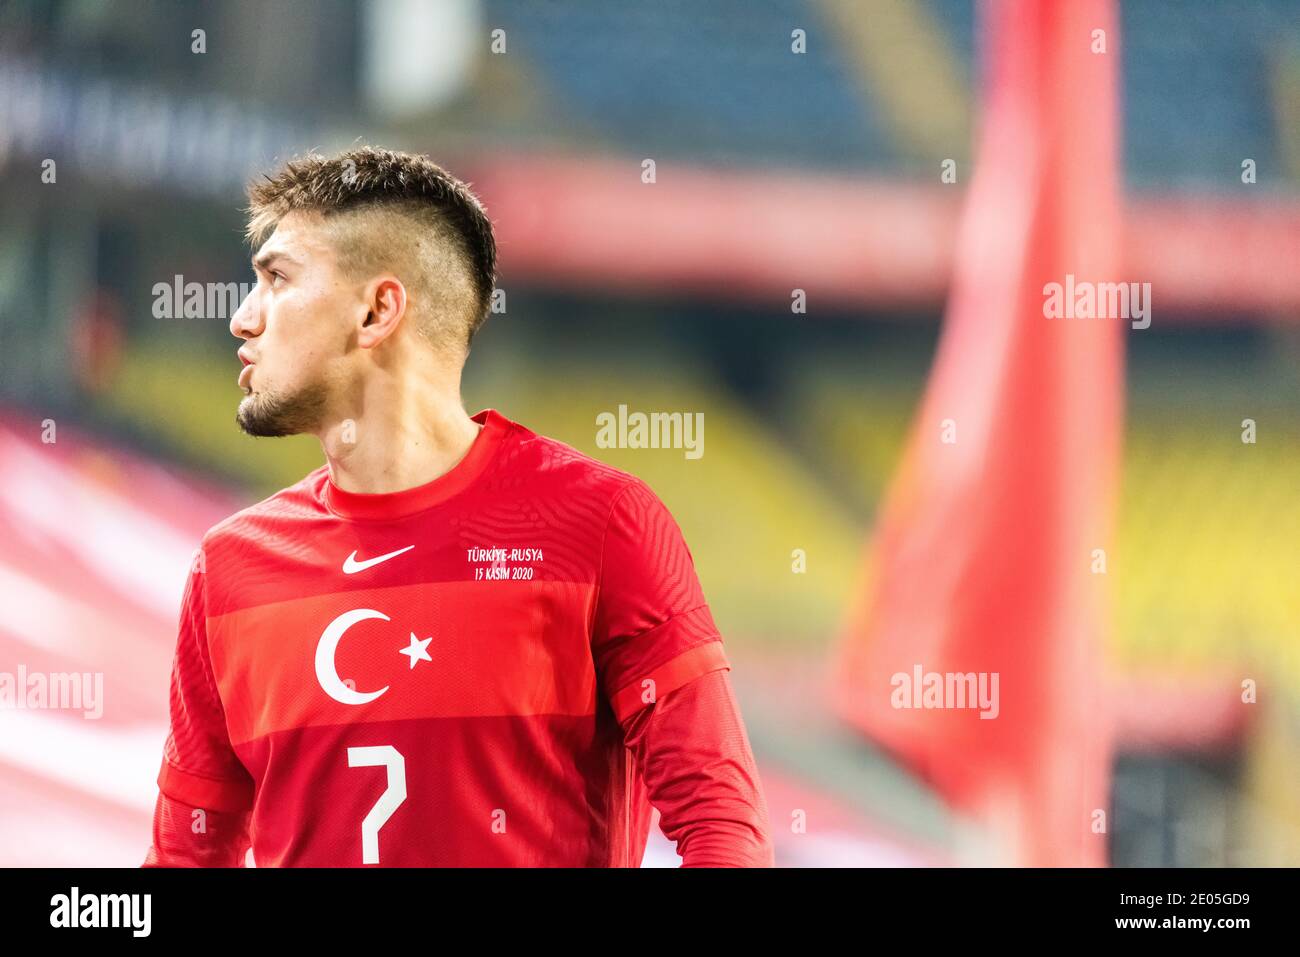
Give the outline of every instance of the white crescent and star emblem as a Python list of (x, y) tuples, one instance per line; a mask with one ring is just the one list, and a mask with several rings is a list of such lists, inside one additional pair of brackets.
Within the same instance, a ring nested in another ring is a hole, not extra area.
[[(335, 663), (337, 648), (345, 632), (354, 624), (370, 619), (391, 620), (387, 615), (372, 609), (357, 609), (343, 613), (330, 622), (319, 639), (315, 656), (315, 671), (320, 686), (330, 697), (342, 704), (351, 705), (365, 704), (378, 698), (389, 690), (389, 686), (370, 692), (359, 692), (339, 677)], [(408, 647), (399, 649), (399, 653), (409, 657), (411, 670), (421, 661), (433, 661), (427, 650), (432, 637), (421, 640), (411, 631)]]

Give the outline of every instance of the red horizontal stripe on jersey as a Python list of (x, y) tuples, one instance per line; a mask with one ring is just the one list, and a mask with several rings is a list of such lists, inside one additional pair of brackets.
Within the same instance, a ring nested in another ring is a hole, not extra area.
[[(589, 640), (593, 587), (579, 582), (487, 582), (437, 582), (312, 596), (245, 609), (207, 619), (209, 647), (232, 745), (291, 728), (413, 718), (551, 714), (586, 715), (596, 711), (597, 685)], [(332, 662), (324, 655), (324, 678), (318, 677), (317, 653), (327, 628), (342, 615), (365, 608), (389, 617), (354, 621), (338, 639)], [(338, 694), (384, 692), (365, 704), (343, 703), (326, 691), (327, 684)], [(422, 650), (410, 655), (412, 633)]]
[(252, 779), (234, 781), (210, 778), (183, 771), (164, 759), (157, 780), (160, 790), (170, 798), (191, 807), (209, 810), (231, 812), (245, 810), (252, 806), (254, 793)]
[(611, 705), (617, 719), (621, 722), (641, 708), (703, 675), (718, 670), (729, 670), (730, 666), (720, 638), (696, 646), (654, 669), (642, 678), (627, 685), (612, 696)]

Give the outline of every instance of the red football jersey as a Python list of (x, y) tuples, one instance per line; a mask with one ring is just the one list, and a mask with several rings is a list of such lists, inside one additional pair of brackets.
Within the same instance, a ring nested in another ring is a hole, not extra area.
[(344, 492), (330, 481), (327, 467), (214, 527), (206, 536), (185, 594), (172, 686), (172, 724), (158, 781), (161, 793), (179, 804), (224, 813), (246, 811), (257, 866), (638, 866), (645, 848), (651, 808), (620, 725), (667, 693), (729, 666), (680, 529), (644, 482), (486, 410), (473, 418), (483, 426), (465, 458), (448, 473), (421, 487), (381, 496)]

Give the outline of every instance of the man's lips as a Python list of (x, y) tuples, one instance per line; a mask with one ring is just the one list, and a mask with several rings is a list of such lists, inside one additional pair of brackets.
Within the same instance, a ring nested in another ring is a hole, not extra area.
[(253, 369), (253, 364), (251, 360), (241, 352), (238, 355), (243, 365), (238, 377), (238, 385), (242, 388), (247, 388)]

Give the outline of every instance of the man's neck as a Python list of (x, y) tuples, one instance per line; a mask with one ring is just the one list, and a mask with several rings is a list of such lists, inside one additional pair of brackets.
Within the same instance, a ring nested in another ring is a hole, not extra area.
[(482, 427), (465, 412), (457, 391), (450, 393), (408, 387), (400, 392), (393, 389), (370, 389), (361, 407), (366, 411), (332, 422), (319, 435), (333, 484), (345, 491), (362, 494), (386, 494), (421, 486), (449, 472), (465, 457)]

